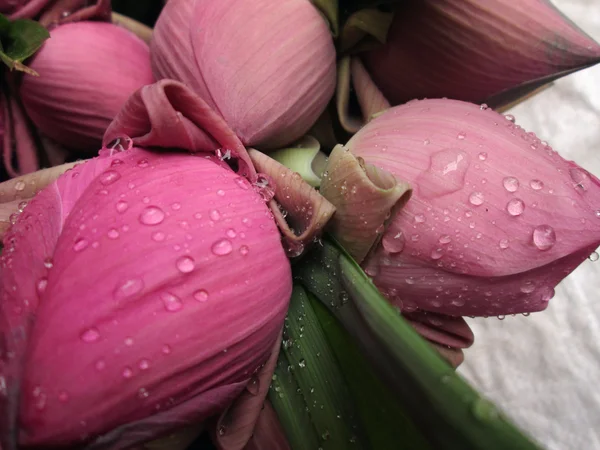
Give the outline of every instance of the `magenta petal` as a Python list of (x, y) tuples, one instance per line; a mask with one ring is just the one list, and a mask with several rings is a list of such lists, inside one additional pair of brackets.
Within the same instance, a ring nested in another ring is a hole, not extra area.
[(410, 313), (404, 313), (403, 315), (422, 336), (432, 342), (448, 347), (461, 349), (470, 347), (473, 344), (474, 336), (472, 331), (462, 317), (453, 317), (421, 311)]
[(390, 172), (413, 186), (413, 194), (407, 205), (392, 218), (378, 250), (365, 264), (378, 287), (393, 301), (410, 310), (416, 308), (452, 315), (493, 315), (537, 311), (545, 308), (553, 293), (553, 288), (600, 244), (600, 181), (579, 166), (562, 158), (546, 143), (494, 111), (468, 103), (450, 100), (423, 100), (392, 108), (370, 122), (348, 142), (347, 147), (367, 162)]
[[(126, 442), (138, 442), (140, 428), (132, 425), (164, 411), (170, 424), (196, 423), (221, 412), (267, 359), (281, 329), (291, 291), (291, 271), (277, 229), (262, 198), (234, 172), (206, 158), (174, 153), (160, 154), (134, 149), (108, 157), (95, 159), (69, 172), (34, 198), (28, 207), (42, 215), (10, 253), (10, 236), (4, 254), (19, 256), (24, 263), (43, 265), (47, 249), (34, 242), (37, 254), (20, 242), (45, 232), (52, 212), (56, 226), (51, 270), (38, 275), (3, 267), (3, 290), (10, 295), (12, 277), (20, 275), (14, 298), (22, 299), (35, 290), (39, 275), (47, 277), (28, 344), (20, 401), (20, 444), (27, 446), (73, 445), (83, 440), (93, 440), (113, 429), (125, 430), (118, 437)], [(12, 319), (11, 302), (4, 302), (2, 324)], [(24, 214), (17, 222), (16, 231), (28, 225)], [(156, 427), (157, 435), (169, 431), (165, 428)]]

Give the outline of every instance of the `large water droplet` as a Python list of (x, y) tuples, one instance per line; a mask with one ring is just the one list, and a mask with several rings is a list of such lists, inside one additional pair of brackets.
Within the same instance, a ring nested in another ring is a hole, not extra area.
[(110, 229), (107, 234), (110, 239), (116, 239), (119, 237), (119, 233), (118, 230), (113, 228), (114, 229)]
[(79, 252), (83, 250), (88, 247), (89, 243), (86, 239), (82, 238), (80, 238), (74, 243), (73, 250), (77, 252)]
[(416, 224), (420, 224), (425, 222), (426, 220), (425, 216), (422, 214), (418, 214), (414, 216), (414, 221)]
[(189, 273), (193, 271), (195, 267), (195, 263), (194, 259), (188, 256), (184, 256), (177, 259), (176, 264), (178, 270), (182, 273)]
[(505, 119), (509, 121), (511, 123), (515, 123), (516, 120), (514, 116), (510, 114), (506, 114), (505, 116), (504, 114)]
[(431, 258), (434, 260), (439, 260), (443, 255), (443, 250), (440, 248), (435, 248), (431, 253)]
[(515, 192), (518, 190), (519, 186), (519, 182), (517, 178), (513, 177), (505, 177), (503, 180), (503, 185), (505, 189), (509, 192)]
[(575, 189), (580, 192), (586, 192), (589, 186), (590, 177), (587, 171), (583, 169), (579, 168), (571, 168), (569, 171), (570, 176), (574, 184)]
[(518, 199), (511, 199), (507, 204), (506, 209), (508, 213), (512, 216), (519, 216), (524, 212), (525, 206), (524, 202), (522, 200)]
[(86, 342), (87, 343), (92, 343), (98, 341), (100, 337), (100, 333), (99, 332), (96, 328), (92, 327), (87, 329), (82, 332), (80, 336), (82, 341)]
[(554, 230), (551, 226), (547, 225), (540, 225), (535, 228), (533, 232), (533, 244), (540, 250), (544, 251), (548, 250), (554, 246), (556, 242), (556, 235)]
[(176, 296), (168, 292), (163, 292), (160, 296), (164, 304), (165, 309), (170, 312), (175, 312), (179, 311), (183, 308), (183, 304), (180, 299)]
[(599, 257), (600, 259), (600, 254), (599, 256), (598, 252), (595, 251), (589, 255), (588, 259), (593, 262), (598, 261)]
[(114, 296), (115, 300), (121, 300), (135, 295), (141, 291), (144, 287), (144, 283), (141, 279), (137, 278), (132, 278), (124, 281), (117, 286), (114, 292)]
[(207, 291), (203, 289), (202, 289), (195, 291), (193, 295), (195, 300), (199, 301), (200, 302), (204, 302), (208, 301), (209, 295)]
[(122, 213), (124, 213), (128, 208), (128, 204), (126, 201), (122, 200), (121, 200), (116, 203), (116, 208), (117, 212)]
[(545, 184), (541, 181), (542, 180), (534, 179), (530, 181), (530, 187), (535, 190), (539, 190), (543, 189), (544, 185)]
[(232, 243), (227, 239), (221, 239), (217, 241), (212, 245), (211, 250), (215, 255), (219, 256), (223, 256), (227, 255), (231, 253), (233, 249)]
[(212, 210), (209, 215), (211, 220), (216, 221), (220, 220), (221, 216), (220, 212), (217, 210)]
[(451, 241), (452, 240), (450, 236), (448, 235), (442, 235), (444, 236), (440, 236), (440, 237), (438, 240), (439, 243), (443, 245), (449, 244)]
[(248, 180), (242, 177), (238, 177), (234, 180), (238, 187), (239, 187), (244, 190), (248, 190), (250, 187), (251, 186)]
[(472, 205), (477, 206), (478, 206), (482, 205), (484, 201), (484, 197), (483, 193), (479, 192), (472, 192), (469, 197), (469, 201)]
[(142, 224), (152, 226), (157, 225), (163, 222), (165, 215), (164, 211), (160, 208), (156, 206), (147, 206), (142, 212), (139, 217), (139, 220)]
[(112, 170), (108, 170), (106, 171), (100, 175), (99, 180), (101, 184), (106, 186), (111, 184), (115, 182), (122, 177), (121, 176), (118, 171)]
[(433, 154), (430, 159), (430, 164), (427, 170), (418, 177), (415, 184), (424, 197), (438, 197), (446, 195), (459, 190), (464, 186), (465, 175), (470, 164), (470, 158), (467, 153), (459, 149), (451, 149), (442, 150)]
[(390, 253), (393, 254), (401, 253), (405, 246), (405, 238), (403, 232), (398, 232), (396, 233), (386, 233), (382, 240), (382, 244), (385, 250)]

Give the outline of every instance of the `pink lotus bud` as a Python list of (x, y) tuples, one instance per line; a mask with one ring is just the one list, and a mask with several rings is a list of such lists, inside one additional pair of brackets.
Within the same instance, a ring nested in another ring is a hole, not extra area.
[(598, 179), (574, 163), (563, 159), (547, 144), (515, 124), (512, 116), (503, 116), (485, 107), (453, 100), (422, 100), (389, 109), (373, 120), (349, 140), (347, 148), (367, 163), (390, 172), (398, 179), (408, 181), (413, 187), (412, 197), (400, 211), (394, 214), (378, 245), (364, 263), (367, 272), (373, 276), (375, 284), (395, 303), (407, 312), (416, 308), (450, 315), (499, 315), (543, 310), (553, 295), (555, 286), (593, 252), (600, 243), (600, 183)]
[(386, 44), (363, 54), (363, 61), (377, 85), (392, 104), (400, 104), (414, 98), (428, 98), (444, 97), (477, 102), (484, 101), (492, 106), (503, 104), (546, 82), (598, 62), (600, 58), (600, 46), (567, 19), (546, 0), (426, 0), (409, 2), (398, 10), (390, 27)]
[(78, 22), (57, 27), (51, 31), (51, 37), (30, 63), (30, 67), (39, 73), (40, 77), (24, 76), (20, 92), (24, 106), (30, 118), (41, 131), (62, 145), (80, 150), (98, 149), (105, 130), (131, 94), (139, 88), (153, 82), (147, 45), (129, 31), (112, 24), (96, 22)]
[(20, 445), (38, 447), (71, 446), (86, 440), (101, 448), (122, 449), (223, 412), (276, 349), (291, 290), (291, 270), (280, 241), (280, 236), (266, 203), (248, 182), (216, 158), (205, 154), (157, 153), (135, 148), (109, 156), (101, 156), (69, 170), (30, 201), (4, 239), (0, 313), (0, 382), (8, 395), (0, 395), (0, 425), (5, 449), (18, 433)]
[(174, 0), (167, 3), (157, 22), (151, 47), (152, 68), (157, 79), (168, 78), (182, 81), (219, 112), (245, 145), (268, 149), (281, 147), (301, 137), (315, 123), (333, 95), (335, 84), (335, 51), (331, 35), (326, 22), (309, 0)]

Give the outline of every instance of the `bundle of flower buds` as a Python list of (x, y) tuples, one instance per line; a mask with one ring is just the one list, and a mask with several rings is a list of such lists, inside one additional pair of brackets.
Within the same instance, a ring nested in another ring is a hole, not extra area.
[(165, 3), (153, 30), (112, 12), (109, 0), (0, 0), (0, 58), (5, 64), (0, 84), (0, 144), (3, 180), (0, 189), (0, 449), (185, 449), (201, 434), (221, 449), (296, 449), (395, 448), (402, 441), (410, 448), (538, 448), (454, 372), (474, 338), (462, 316), (501, 316), (545, 310), (556, 286), (600, 245), (600, 181), (499, 111), (557, 78), (600, 62), (600, 47), (544, 0), (422, 0), (418, 1), (280, 0), (171, 0)]

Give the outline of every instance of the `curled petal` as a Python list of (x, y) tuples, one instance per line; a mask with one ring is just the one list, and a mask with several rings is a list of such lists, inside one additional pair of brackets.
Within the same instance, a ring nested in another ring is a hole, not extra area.
[(278, 418), (277, 414), (268, 400), (264, 404), (254, 430), (253, 436), (244, 450), (291, 450), (285, 433)]
[[(299, 174), (293, 172), (289, 169), (268, 156), (252, 148), (249, 153), (253, 163), (259, 172), (267, 174), (275, 182), (275, 197), (269, 204), (282, 233), (290, 256), (298, 256), (303, 252), (307, 245), (320, 235), (324, 227), (335, 212), (335, 208), (326, 198), (305, 182)], [(279, 204), (289, 215), (287, 221), (280, 209)]]
[(171, 80), (162, 80), (139, 90), (130, 97), (106, 131), (103, 141), (104, 147), (120, 136), (129, 136), (135, 145), (145, 147), (157, 147), (169, 149), (181, 149), (193, 152), (213, 152), (221, 148), (229, 150), (234, 158), (239, 159), (241, 172), (253, 177), (255, 173), (245, 147), (221, 117), (201, 98), (195, 94), (182, 83)]
[(288, 148), (278, 150), (270, 154), (270, 157), (297, 173), (309, 184), (314, 188), (318, 188), (320, 184), (321, 178), (327, 162), (327, 157), (324, 153), (320, 152), (320, 144), (318, 140), (311, 136), (307, 135), (292, 146)]
[(322, 182), (320, 192), (336, 207), (336, 213), (331, 221), (329, 226), (331, 232), (357, 262), (362, 262), (373, 246), (377, 243), (384, 231), (384, 226), (390, 215), (399, 210), (409, 199), (412, 191), (410, 185), (402, 181), (398, 181), (388, 172), (371, 165), (365, 165), (343, 146), (339, 145), (331, 153)]

